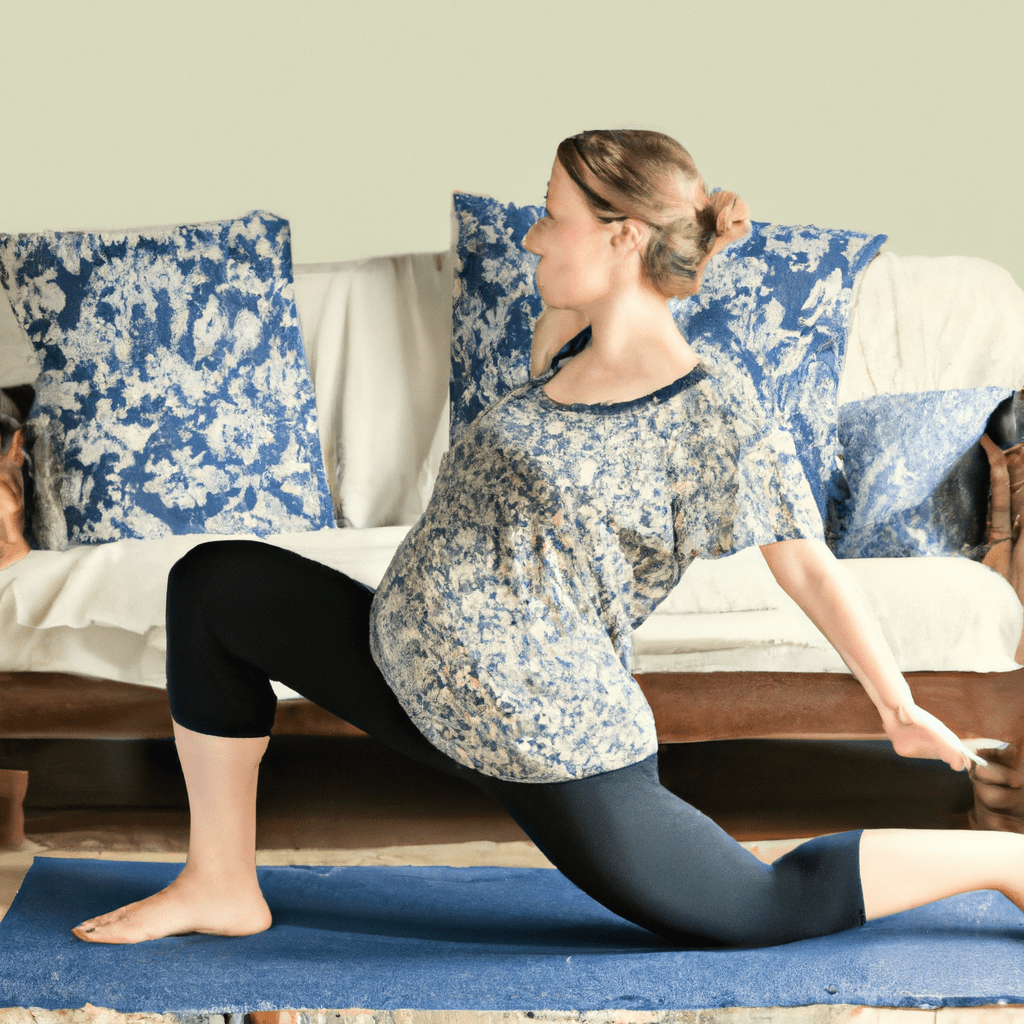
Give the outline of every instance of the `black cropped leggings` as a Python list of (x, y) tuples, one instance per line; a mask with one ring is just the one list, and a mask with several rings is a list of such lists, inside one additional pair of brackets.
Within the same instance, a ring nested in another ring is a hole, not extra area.
[(270, 544), (238, 540), (202, 543), (179, 561), (170, 572), (167, 607), (169, 697), (174, 720), (192, 731), (227, 737), (261, 737), (271, 732), (276, 703), (269, 680), (276, 679), (406, 756), (475, 784), (502, 804), (541, 850), (573, 883), (612, 911), (681, 945), (761, 946), (782, 943), (853, 927), (863, 922), (857, 831), (809, 841), (769, 866), (756, 859), (703, 814), (659, 785), (656, 756), (631, 766), (584, 779), (552, 783), (519, 783), (500, 780), (466, 768), (432, 746), (417, 730), (378, 671), (369, 651), (368, 621), (372, 592), (342, 573)]

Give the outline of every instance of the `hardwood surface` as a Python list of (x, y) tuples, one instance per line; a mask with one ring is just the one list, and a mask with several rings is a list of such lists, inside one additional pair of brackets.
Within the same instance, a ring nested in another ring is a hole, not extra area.
[[(812, 738), (861, 739), (881, 737), (877, 713), (855, 679), (846, 673), (714, 672), (681, 674), (663, 673), (636, 676), (653, 709), (660, 740), (667, 743), (740, 738)], [(172, 734), (165, 690), (62, 673), (0, 673), (0, 738), (91, 738), (116, 739), (168, 737)], [(1013, 739), (1024, 736), (1024, 669), (1006, 673), (909, 673), (907, 677), (918, 702), (962, 736)], [(279, 702), (274, 733), (288, 735), (360, 735), (359, 731), (305, 700)]]

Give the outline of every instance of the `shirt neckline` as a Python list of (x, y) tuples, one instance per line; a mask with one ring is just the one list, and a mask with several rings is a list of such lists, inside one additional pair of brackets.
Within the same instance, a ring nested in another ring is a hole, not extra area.
[(531, 382), (538, 392), (541, 403), (554, 410), (606, 415), (636, 409), (652, 404), (656, 404), (666, 401), (682, 391), (698, 383), (709, 376), (708, 371), (699, 363), (680, 378), (646, 395), (633, 399), (607, 403), (562, 403), (550, 397), (544, 389), (544, 385), (555, 375), (557, 369), (553, 368)]

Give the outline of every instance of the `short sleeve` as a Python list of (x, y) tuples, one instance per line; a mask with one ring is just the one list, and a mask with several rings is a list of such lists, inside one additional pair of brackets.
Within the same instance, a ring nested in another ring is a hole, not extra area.
[(735, 506), (725, 518), (732, 528), (723, 523), (720, 538), (721, 556), (747, 548), (790, 539), (824, 539), (823, 526), (820, 514), (791, 434), (775, 421), (769, 419), (751, 438), (740, 444), (736, 469)]
[(824, 540), (821, 516), (797, 452), (793, 436), (756, 402), (723, 399), (712, 394), (706, 407), (698, 410), (697, 429), (685, 450), (691, 466), (681, 468), (683, 483), (676, 524), (678, 550), (684, 570), (691, 558), (720, 558), (746, 548), (796, 539)]

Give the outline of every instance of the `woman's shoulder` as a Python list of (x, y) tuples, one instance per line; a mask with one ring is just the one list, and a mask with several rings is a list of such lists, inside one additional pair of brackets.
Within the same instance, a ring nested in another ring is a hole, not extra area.
[(671, 422), (664, 424), (665, 432), (678, 432), (677, 436), (688, 438), (687, 448), (743, 450), (780, 435), (783, 448), (787, 434), (774, 407), (766, 405), (756, 392), (729, 377), (710, 370), (692, 387), (679, 395), (670, 414)]

